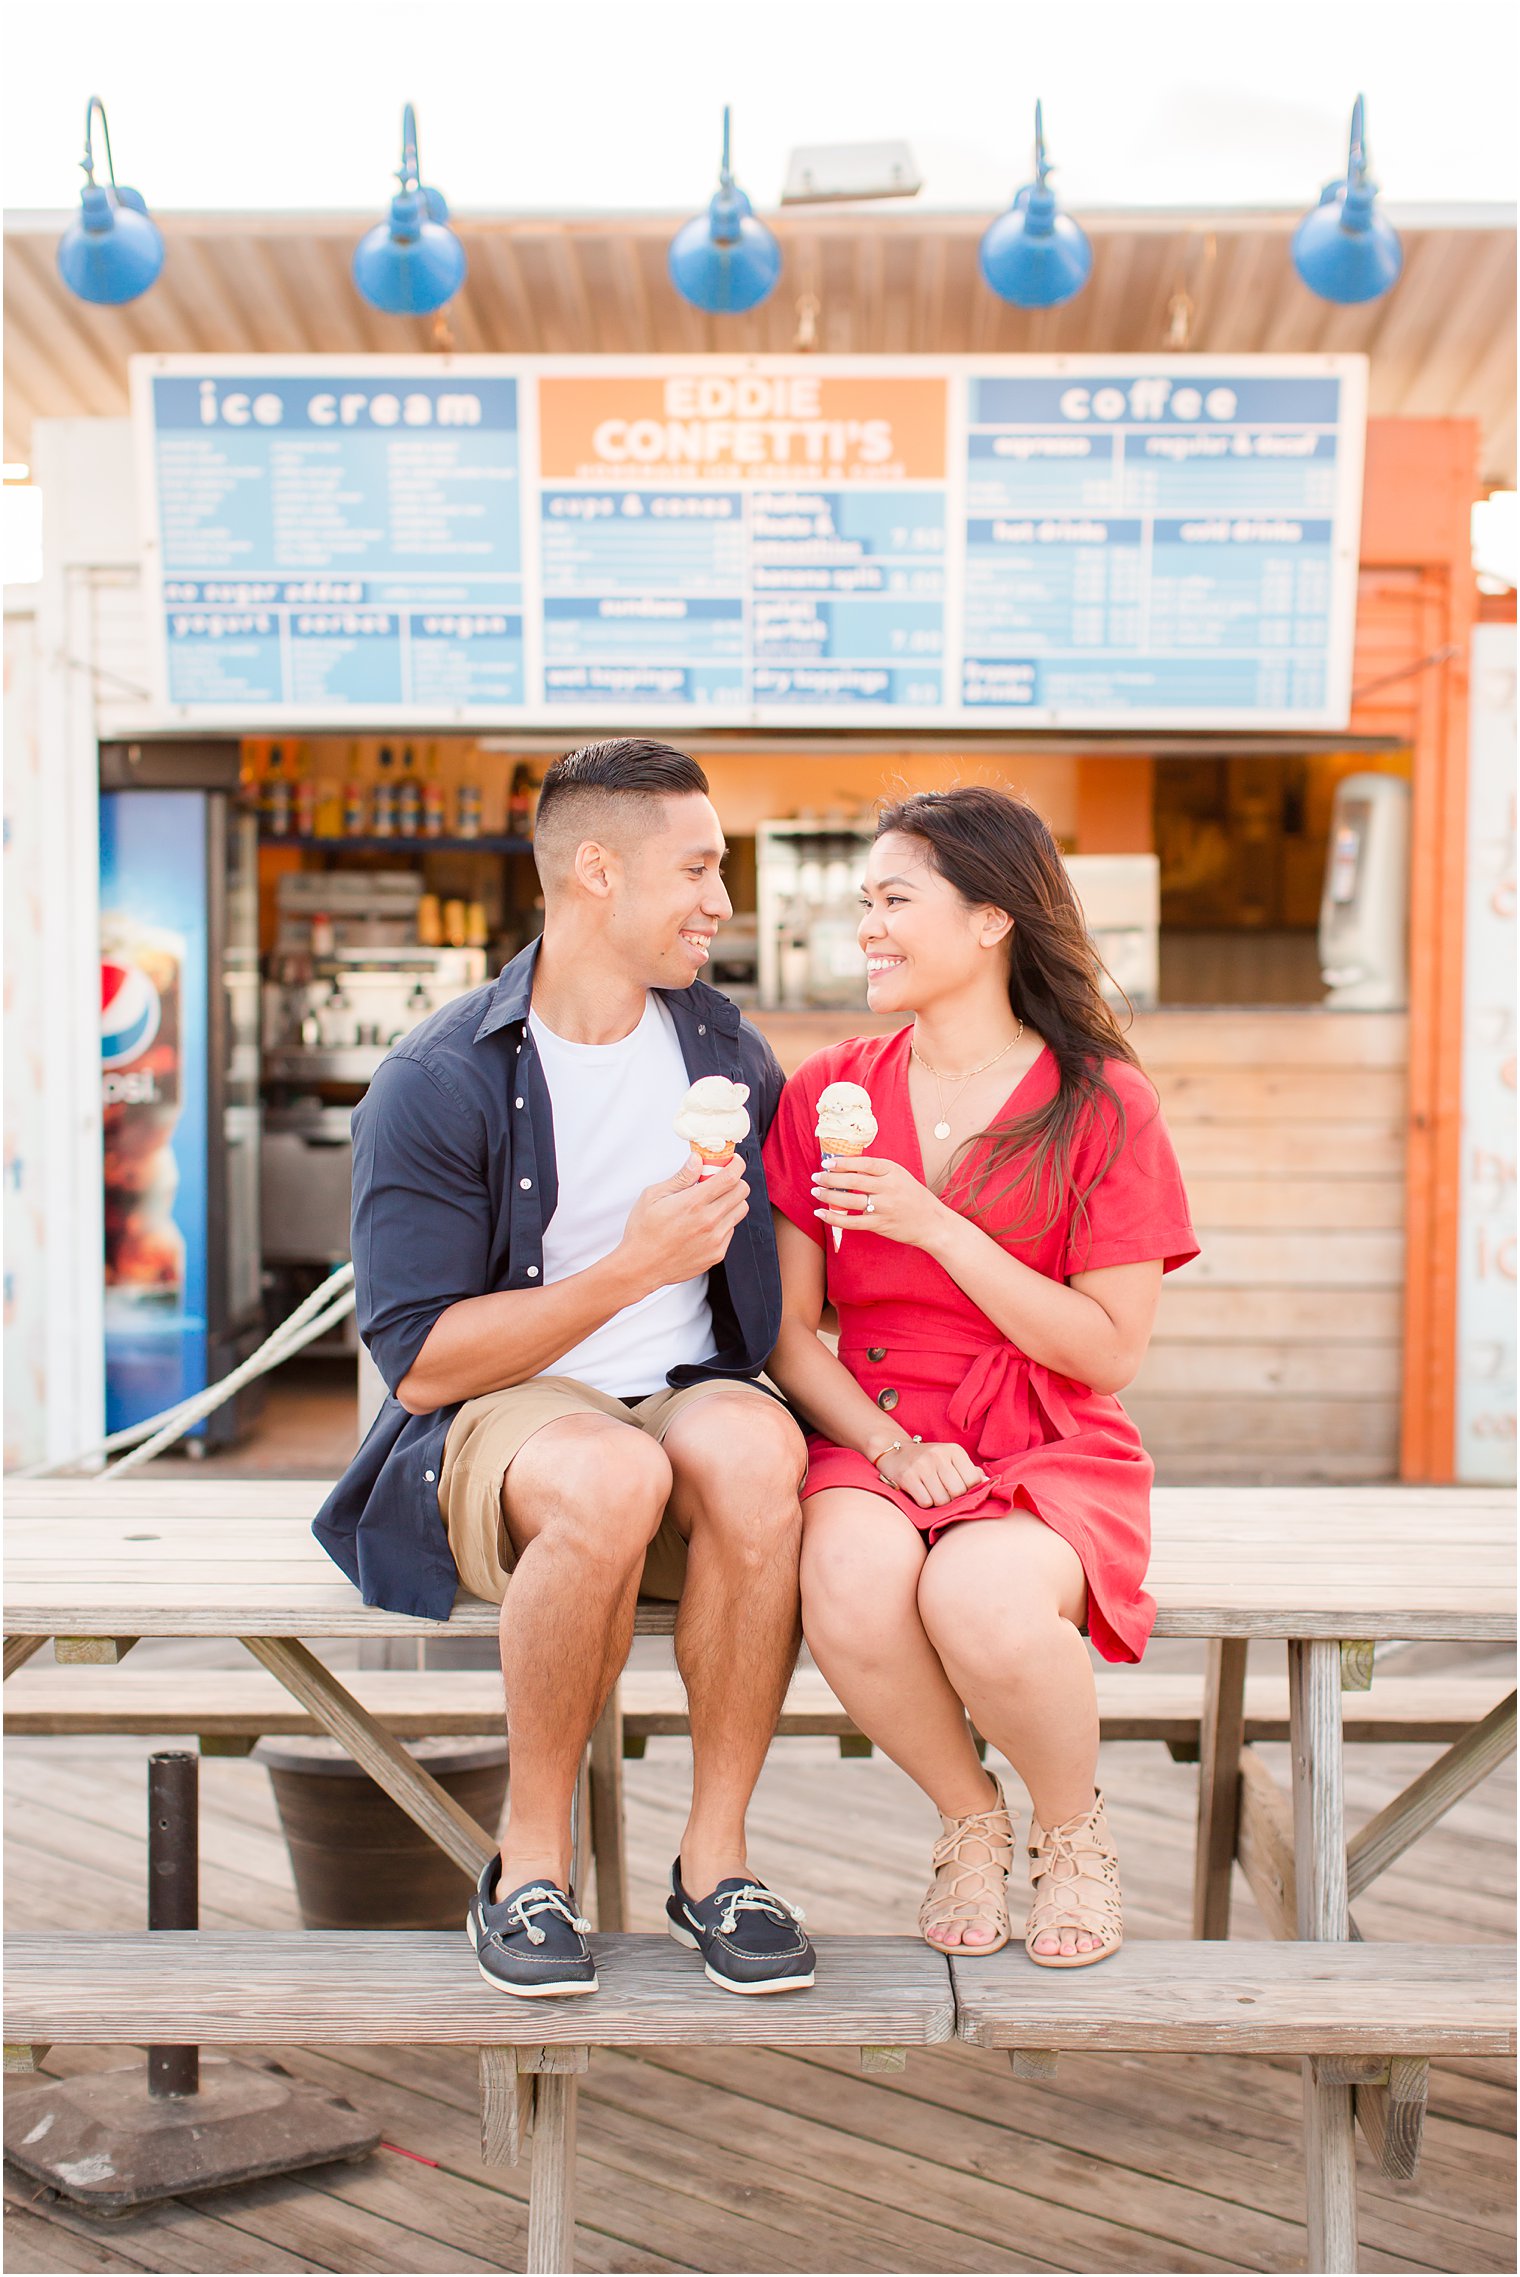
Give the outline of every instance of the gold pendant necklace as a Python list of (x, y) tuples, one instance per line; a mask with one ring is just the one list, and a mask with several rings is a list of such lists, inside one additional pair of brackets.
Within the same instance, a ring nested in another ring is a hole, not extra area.
[[(910, 1037), (910, 1054), (935, 1080), (940, 1112), (939, 1119), (933, 1127), (933, 1136), (942, 1141), (951, 1137), (951, 1127), (940, 1074), (918, 1050)], [(1024, 1022), (1020, 1019), (1015, 1037), (1003, 1049), (960, 1080), (950, 1102), (950, 1108), (954, 1106), (970, 1081), (993, 1066), (1021, 1041), (1024, 1031)]]

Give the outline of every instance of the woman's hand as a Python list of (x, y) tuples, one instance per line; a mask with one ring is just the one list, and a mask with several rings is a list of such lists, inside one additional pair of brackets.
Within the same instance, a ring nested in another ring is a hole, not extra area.
[(885, 1483), (909, 1495), (922, 1508), (941, 1507), (985, 1481), (988, 1475), (961, 1446), (950, 1443), (921, 1443), (916, 1441), (883, 1455), (876, 1467)]
[(832, 1170), (816, 1169), (812, 1183), (817, 1216), (823, 1223), (846, 1230), (875, 1233), (910, 1246), (930, 1250), (946, 1220), (954, 1214), (908, 1170), (894, 1161), (866, 1156), (837, 1162)]

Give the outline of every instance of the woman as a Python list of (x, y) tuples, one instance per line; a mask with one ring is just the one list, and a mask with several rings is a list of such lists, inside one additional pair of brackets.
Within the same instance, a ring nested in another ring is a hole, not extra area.
[[(1099, 1724), (1084, 1626), (1104, 1659), (1138, 1660), (1155, 1614), (1144, 1588), (1152, 1464), (1116, 1395), (1134, 1376), (1150, 1337), (1162, 1275), (1198, 1254), (1178, 1166), (1153, 1092), (1100, 993), (1098, 962), (1052, 835), (1028, 804), (987, 787), (912, 796), (883, 815), (868, 861), (860, 928), (871, 1011), (912, 1022), (817, 1053), (790, 1079), (764, 1152), (783, 1270), (784, 1326), (768, 1372), (811, 1424), (802, 1570), (805, 1633), (818, 1665), (862, 1729), (924, 1789), (943, 1817), (919, 1929), (935, 1945), (988, 1954), (1008, 1942), (1013, 1827), (999, 1783), (980, 1764), (966, 1718), (1021, 1774), (1033, 1806), (1026, 1950), (1040, 1966), (1086, 1966), (1117, 1950), (1123, 1935), (1117, 1864), (1094, 1781)], [(879, 1127), (865, 1154), (822, 1171), (816, 1130), (819, 1093), (836, 1081), (865, 1086)], [(826, 1298), (839, 1310), (838, 1358), (818, 1334)]]

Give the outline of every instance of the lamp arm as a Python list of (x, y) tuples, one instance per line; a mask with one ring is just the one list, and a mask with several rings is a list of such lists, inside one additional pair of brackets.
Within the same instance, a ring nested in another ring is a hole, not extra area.
[(1368, 163), (1365, 142), (1365, 98), (1359, 93), (1354, 105), (1351, 122), (1348, 154), (1347, 177), (1348, 184), (1358, 181), (1367, 173)]
[(105, 145), (107, 166), (111, 188), (116, 188), (107, 116), (102, 99), (92, 94), (87, 101), (84, 153), (80, 163), (89, 183), (94, 186), (94, 166), (92, 146), (92, 125), (94, 114), (98, 112), (101, 130)]
[(720, 188), (725, 190), (732, 187), (731, 151), (731, 106), (725, 105), (723, 111), (722, 150), (720, 168)]
[(1046, 153), (1043, 131), (1042, 102), (1037, 99), (1035, 115), (1035, 185), (1044, 189), (1050, 168)]
[(396, 174), (403, 192), (419, 189), (421, 183), (416, 124), (414, 106), (409, 102), (404, 105), (403, 120), (403, 140), (402, 163)]

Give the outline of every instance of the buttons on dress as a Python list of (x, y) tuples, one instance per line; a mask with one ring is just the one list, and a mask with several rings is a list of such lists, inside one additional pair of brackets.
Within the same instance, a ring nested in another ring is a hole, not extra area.
[(539, 1268), (535, 1266), (529, 1266), (526, 1270), (528, 1278), (536, 1278), (539, 1274)]
[(879, 1363), (886, 1358), (886, 1347), (877, 1346), (868, 1348), (867, 1353), (868, 1360), (874, 1363)]
[(519, 1180), (520, 1188), (525, 1191), (530, 1190), (532, 1183), (531, 1179), (524, 1177)]
[(894, 1388), (888, 1387), (876, 1395), (876, 1402), (881, 1409), (888, 1412), (895, 1410), (899, 1403), (899, 1392)]
[(434, 1470), (428, 1468), (424, 1473), (424, 1478), (427, 1483), (434, 1483), (436, 1476)]

